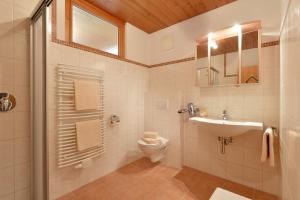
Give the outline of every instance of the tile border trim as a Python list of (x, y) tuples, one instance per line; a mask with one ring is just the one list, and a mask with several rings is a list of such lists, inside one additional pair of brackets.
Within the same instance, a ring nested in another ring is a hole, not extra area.
[(280, 45), (280, 40), (276, 40), (278, 41), (274, 41), (263, 43), (261, 45), (262, 48), (267, 47), (273, 46)]
[(131, 60), (124, 58), (122, 58), (118, 56), (108, 53), (104, 52), (100, 50), (91, 48), (77, 43), (72, 42), (68, 42), (58, 39), (52, 39), (52, 42), (62, 45), (67, 46), (73, 48), (79, 49), (84, 51), (97, 54), (102, 56), (111, 58), (116, 59), (118, 60), (127, 62), (133, 64), (140, 65), (138, 66), (149, 68), (149, 65), (148, 65)]
[(149, 68), (158, 67), (168, 65), (175, 64), (183, 62), (187, 62), (190, 61), (195, 60), (195, 57), (187, 57), (189, 58), (180, 59), (167, 62), (160, 63), (151, 65), (149, 65)]
[[(183, 62), (187, 62), (190, 61), (195, 60), (195, 57), (189, 57), (187, 58), (176, 60), (171, 61), (167, 62), (160, 63), (152, 65), (147, 66), (150, 68), (163, 66), (168, 65), (175, 64)], [(274, 41), (263, 43), (261, 45), (262, 48), (266, 47), (275, 46), (280, 44), (280, 41), (278, 40), (276, 41)]]

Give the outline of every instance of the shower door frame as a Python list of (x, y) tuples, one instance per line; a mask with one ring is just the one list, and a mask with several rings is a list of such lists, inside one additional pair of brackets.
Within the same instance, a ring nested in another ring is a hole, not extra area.
[[(47, 117), (46, 113), (47, 109), (46, 89), (47, 83), (46, 69), (47, 63), (47, 51), (46, 53), (47, 45), (47, 7), (51, 4), (52, 0), (41, 0), (38, 4), (31, 17), (30, 30), (30, 80), (31, 113), (31, 129), (32, 133), (31, 142), (31, 153), (32, 157), (31, 161), (32, 165), (31, 170), (31, 196), (30, 194), (32, 200), (49, 200), (48, 189), (48, 158), (47, 121)], [(39, 41), (36, 42), (35, 26), (39, 20), (42, 20), (41, 28), (42, 32), (37, 34), (41, 37), (42, 44), (38, 44)], [(36, 44), (41, 45), (42, 49), (38, 49), (43, 52), (41, 53), (40, 64), (36, 63), (36, 52), (38, 48), (36, 50)], [(36, 83), (40, 83), (42, 85), (42, 93), (37, 93), (36, 88)], [(36, 64), (40, 67), (41, 66), (40, 70), (35, 70), (37, 69)], [(35, 127), (38, 125), (35, 123), (41, 123), (40, 127)], [(43, 116), (37, 120), (35, 118)], [(40, 82), (36, 80), (40, 78)], [(36, 75), (42, 76), (38, 77)]]

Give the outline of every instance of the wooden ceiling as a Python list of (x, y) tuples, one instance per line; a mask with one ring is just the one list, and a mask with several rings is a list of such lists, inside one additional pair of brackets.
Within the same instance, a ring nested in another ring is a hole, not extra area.
[(152, 33), (182, 21), (225, 5), (233, 2), (237, 0), (85, 0), (99, 7), (123, 20), (132, 24), (148, 33)]

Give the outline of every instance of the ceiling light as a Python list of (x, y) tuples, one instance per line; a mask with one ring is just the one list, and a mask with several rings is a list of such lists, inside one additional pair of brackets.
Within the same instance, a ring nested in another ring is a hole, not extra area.
[(210, 48), (217, 49), (218, 47), (218, 46), (216, 42), (215, 41), (211, 41), (210, 46), (212, 47)]
[(237, 24), (233, 26), (233, 28), (236, 32), (240, 32), (241, 30), (241, 25)]

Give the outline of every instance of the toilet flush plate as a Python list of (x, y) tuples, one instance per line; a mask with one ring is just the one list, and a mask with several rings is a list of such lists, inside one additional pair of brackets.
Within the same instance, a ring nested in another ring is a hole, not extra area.
[(213, 194), (210, 198), (209, 200), (252, 200), (250, 199), (245, 197), (231, 192), (223, 189), (221, 188), (216, 188), (216, 189)]

